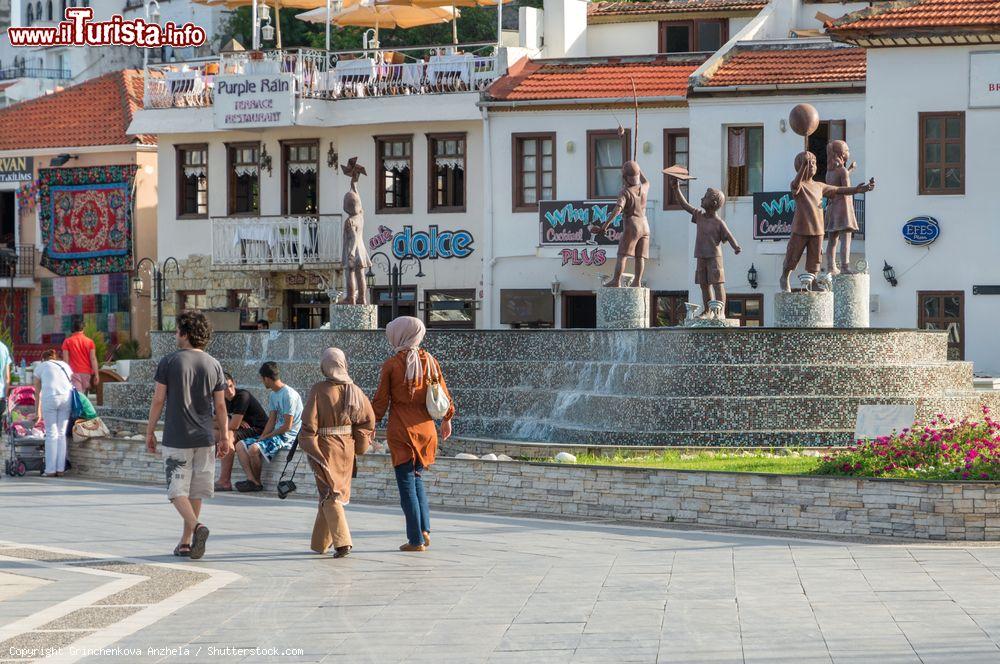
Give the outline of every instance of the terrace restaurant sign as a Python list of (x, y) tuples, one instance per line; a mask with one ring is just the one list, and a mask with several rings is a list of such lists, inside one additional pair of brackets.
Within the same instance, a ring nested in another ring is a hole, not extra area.
[(295, 120), (295, 80), (293, 74), (272, 74), (217, 77), (214, 90), (214, 124), (217, 129), (242, 129), (293, 125)]

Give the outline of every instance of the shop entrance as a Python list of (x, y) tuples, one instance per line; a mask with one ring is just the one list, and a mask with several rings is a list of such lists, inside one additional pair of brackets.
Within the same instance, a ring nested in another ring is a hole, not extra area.
[(15, 215), (15, 191), (0, 191), (0, 243), (9, 247), (13, 247), (15, 243), (15, 228), (16, 224)]
[(588, 291), (569, 291), (563, 293), (562, 328), (596, 328), (597, 323), (596, 302), (596, 294)]
[(327, 293), (320, 291), (291, 291), (286, 291), (288, 323), (286, 327), (290, 329), (318, 329), (325, 323), (329, 321), (329, 312), (330, 302)]

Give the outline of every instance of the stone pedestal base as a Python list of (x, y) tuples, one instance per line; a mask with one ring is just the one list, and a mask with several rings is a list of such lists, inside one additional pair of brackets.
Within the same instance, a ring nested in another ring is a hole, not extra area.
[(649, 327), (649, 316), (650, 296), (649, 289), (640, 287), (602, 287), (597, 292), (597, 327), (603, 329), (633, 329)]
[(854, 274), (839, 274), (833, 278), (834, 310), (834, 326), (838, 328), (867, 328), (870, 324), (870, 308), (869, 304), (870, 276), (867, 272)]
[(696, 328), (709, 328), (736, 327), (740, 327), (740, 320), (732, 318), (717, 318), (719, 319), (708, 318), (704, 319), (698, 318), (684, 320), (683, 327)]
[(834, 308), (834, 296), (832, 292), (825, 291), (790, 292), (780, 292), (775, 295), (775, 327), (794, 328), (833, 328)]
[(373, 304), (332, 304), (330, 308), (330, 330), (372, 330), (377, 329), (377, 306)]

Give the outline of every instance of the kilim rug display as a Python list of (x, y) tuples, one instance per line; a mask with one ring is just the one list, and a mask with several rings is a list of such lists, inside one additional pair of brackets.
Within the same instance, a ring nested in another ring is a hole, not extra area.
[(116, 165), (73, 168), (43, 169), (39, 171), (38, 211), (44, 249), (41, 264), (56, 274), (64, 276), (103, 274), (132, 270), (133, 186), (137, 165)]

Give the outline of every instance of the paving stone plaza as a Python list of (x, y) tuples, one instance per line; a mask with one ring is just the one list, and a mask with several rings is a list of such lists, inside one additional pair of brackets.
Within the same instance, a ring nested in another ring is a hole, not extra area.
[(968, 544), (932, 545), (824, 541), (689, 530), (644, 528), (589, 521), (569, 522), (435, 511), (433, 546), (422, 555), (397, 552), (402, 517), (397, 506), (352, 504), (348, 509), (355, 540), (355, 553), (339, 561), (307, 551), (314, 506), (311, 500), (237, 495), (216, 497), (203, 512), (212, 533), (204, 560), (179, 562), (171, 555), (177, 518), (158, 487), (28, 477), (0, 483), (5, 528), (0, 544), (0, 662), (30, 662), (52, 648), (50, 662), (713, 662), (839, 662), (1000, 662), (1000, 576), (1000, 547)]

